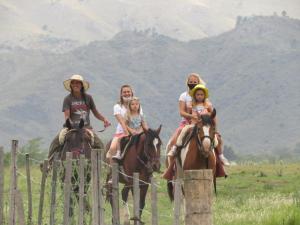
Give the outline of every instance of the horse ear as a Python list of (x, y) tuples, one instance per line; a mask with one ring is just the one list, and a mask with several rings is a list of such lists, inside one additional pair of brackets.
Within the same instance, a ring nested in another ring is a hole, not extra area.
[(85, 120), (81, 119), (79, 125), (79, 129), (81, 129), (84, 125), (84, 121)]
[(159, 127), (156, 131), (159, 136), (162, 126), (162, 124), (161, 123)]
[(216, 115), (216, 110), (217, 109), (213, 108), (213, 112), (211, 114), (211, 118), (214, 119)]
[(68, 129), (72, 129), (72, 126), (69, 118), (68, 118), (65, 123), (65, 125)]

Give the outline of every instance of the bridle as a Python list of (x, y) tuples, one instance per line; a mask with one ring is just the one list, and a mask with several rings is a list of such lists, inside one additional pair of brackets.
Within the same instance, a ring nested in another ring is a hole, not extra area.
[[(196, 134), (197, 148), (201, 154), (205, 156), (206, 157), (208, 157), (209, 153), (213, 151), (214, 147), (214, 137), (212, 137), (208, 135), (204, 135), (201, 137), (199, 137), (199, 131), (200, 129), (198, 125), (195, 125), (193, 132)], [(207, 153), (204, 149), (203, 145), (203, 141), (206, 137), (207, 138), (210, 140), (210, 145), (209, 150)]]
[[(85, 142), (83, 141), (81, 141), (81, 143), (80, 147), (69, 149), (69, 152), (72, 152), (73, 155), (78, 156), (85, 153)], [(68, 135), (70, 135), (70, 133), (77, 132), (82, 132), (78, 129), (72, 128), (74, 129), (70, 129), (66, 134), (65, 138), (64, 151), (66, 151), (66, 149), (65, 148)], [(89, 148), (91, 149), (92, 148), (91, 143), (89, 140), (87, 143)], [(84, 136), (86, 131), (83, 127), (84, 130), (83, 131), (84, 133), (82, 138), (84, 138)]]
[[(138, 161), (147, 169), (148, 173), (152, 173), (154, 170), (152, 163), (160, 160), (160, 157), (156, 155), (155, 157), (151, 157), (149, 154), (149, 142), (150, 144), (152, 139), (153, 141), (155, 137), (156, 138), (160, 141), (158, 142), (159, 148), (161, 144), (161, 141), (159, 137), (154, 131), (150, 130), (148, 130), (148, 133), (145, 133), (145, 139), (143, 149), (139, 156), (138, 154), (137, 157)], [(149, 137), (151, 134), (151, 140)]]

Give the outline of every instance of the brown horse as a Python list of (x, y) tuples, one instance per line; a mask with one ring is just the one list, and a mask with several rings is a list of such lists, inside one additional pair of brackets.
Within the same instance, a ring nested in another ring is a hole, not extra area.
[[(189, 170), (206, 169), (213, 169), (215, 193), (216, 191), (216, 157), (214, 151), (214, 147), (215, 127), (213, 122), (213, 118), (217, 115), (215, 109), (211, 115), (201, 115), (201, 118), (199, 118), (199, 122), (189, 131), (184, 139), (182, 148), (179, 155), (178, 154), (177, 159), (176, 167), (179, 167), (181, 171)], [(167, 186), (168, 188), (168, 194), (172, 202), (174, 199), (174, 188), (172, 182), (168, 182)], [(175, 171), (175, 178), (177, 175)]]
[[(119, 182), (125, 184), (122, 190), (122, 199), (125, 204), (128, 198), (128, 194), (130, 190), (133, 194), (133, 173), (138, 171), (140, 182), (140, 217), (145, 204), (145, 200), (148, 188), (148, 184), (153, 172), (159, 172), (160, 168), (160, 148), (162, 143), (159, 134), (161, 129), (161, 125), (157, 130), (150, 129), (140, 134), (133, 136), (131, 136), (129, 141), (127, 144), (126, 151), (120, 163), (120, 165), (123, 169), (119, 177)], [(107, 184), (108, 187), (107, 192), (107, 197), (111, 204), (112, 202), (111, 185)], [(107, 152), (111, 144), (110, 143), (105, 147)], [(111, 174), (108, 174), (107, 180), (109, 180)], [(121, 144), (122, 146), (122, 139)]]
[[(91, 132), (84, 128), (84, 122), (82, 119), (77, 127), (71, 123), (68, 118), (65, 123), (68, 130), (65, 136), (65, 141), (61, 151), (59, 153), (59, 158), (63, 163), (66, 159), (66, 153), (71, 151), (72, 155), (72, 159), (79, 159), (80, 155), (84, 155), (88, 162), (89, 163), (85, 163), (84, 174), (85, 172), (85, 180), (84, 193), (86, 194), (88, 190), (91, 179), (91, 162), (90, 164), (92, 146), (91, 143), (92, 143)], [(72, 186), (72, 191), (75, 195), (77, 202), (79, 199), (79, 171), (72, 169), (72, 176), (71, 180)], [(73, 200), (71, 196), (70, 202), (69, 217), (73, 216)], [(63, 164), (63, 169), (60, 175), (61, 182), (63, 184), (65, 177), (65, 169)], [(85, 209), (90, 212), (90, 205), (86, 197), (84, 201), (85, 205)], [(72, 162), (72, 164), (78, 168), (78, 160)]]

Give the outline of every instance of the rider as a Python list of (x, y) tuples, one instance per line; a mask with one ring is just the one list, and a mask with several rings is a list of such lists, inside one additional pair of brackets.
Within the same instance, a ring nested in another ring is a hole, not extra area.
[(128, 109), (125, 118), (128, 131), (133, 135), (139, 134), (143, 132), (144, 130), (148, 130), (148, 127), (143, 115), (141, 115), (140, 110), (141, 112), (141, 107), (139, 98), (135, 97), (132, 97), (128, 104)]
[[(98, 111), (91, 95), (87, 94), (86, 92), (89, 88), (90, 84), (80, 75), (72, 75), (70, 79), (64, 81), (63, 84), (66, 90), (71, 93), (65, 97), (62, 110), (64, 114), (65, 120), (69, 119), (73, 124), (78, 125), (81, 119), (83, 119), (85, 128), (91, 131), (93, 139), (93, 148), (103, 148), (104, 146), (102, 142), (93, 130), (90, 124), (90, 120), (89, 115), (91, 110), (97, 119), (103, 121), (105, 128), (111, 125), (109, 121)], [(65, 134), (67, 133), (67, 128), (63, 128), (57, 136), (55, 137), (50, 146), (49, 153), (49, 159), (52, 159), (55, 152), (60, 151), (63, 144)]]
[[(187, 78), (186, 83), (188, 90), (182, 93), (179, 98), (179, 112), (182, 117), (182, 119), (179, 126), (174, 133), (171, 138), (168, 144), (167, 149), (168, 161), (169, 169), (173, 157), (170, 152), (173, 145), (174, 146), (175, 145), (178, 137), (185, 126), (191, 123), (192, 118), (197, 119), (195, 115), (192, 114), (192, 98), (189, 94), (189, 90), (190, 92), (196, 85), (200, 84), (205, 85), (205, 83), (198, 73), (190, 73)], [(223, 155), (221, 151), (221, 155), (222, 154), (220, 158), (222, 162), (224, 165), (228, 165), (228, 161)], [(163, 178), (167, 179), (168, 174), (168, 170), (167, 168), (162, 176)], [(208, 98), (205, 99), (205, 104), (211, 104)], [(172, 151), (173, 153), (176, 151)]]
[[(186, 134), (187, 131), (196, 124), (197, 124), (199, 120), (198, 118), (202, 115), (207, 114), (211, 114), (213, 111), (213, 107), (211, 103), (206, 101), (209, 95), (208, 89), (203, 85), (202, 84), (198, 84), (189, 92), (192, 97), (192, 113), (193, 117), (191, 120), (191, 124), (185, 126), (182, 130), (178, 138), (175, 146), (173, 147), (171, 153), (170, 151), (170, 156), (173, 156), (176, 151), (177, 146), (181, 146), (183, 144), (182, 142), (183, 138)], [(215, 144), (215, 148), (218, 142), (217, 137), (216, 136), (214, 142)], [(216, 122), (214, 117), (214, 122), (216, 128)]]
[[(132, 135), (136, 135), (141, 133), (145, 130), (149, 130), (146, 122), (144, 119), (144, 115), (141, 115), (140, 111), (141, 111), (140, 101), (138, 97), (133, 97), (129, 100), (128, 104), (128, 108), (124, 118), (127, 130)], [(121, 158), (120, 141), (123, 136), (122, 136), (118, 138), (117, 149), (117, 153), (112, 157), (110, 157), (110, 163), (112, 163), (112, 159), (120, 160)]]
[[(126, 84), (121, 87), (120, 92), (120, 101), (116, 104), (114, 106), (114, 115), (118, 122), (117, 128), (111, 143), (110, 148), (107, 153), (106, 156), (109, 160), (110, 164), (112, 163), (113, 159), (113, 158), (118, 159), (120, 159), (120, 154), (119, 147), (119, 140), (123, 137), (129, 136), (130, 132), (126, 123), (126, 119), (125, 118), (127, 114), (128, 106), (130, 101), (133, 97), (133, 91), (131, 87), (131, 86)], [(141, 116), (143, 115), (142, 108), (140, 107), (139, 113)]]

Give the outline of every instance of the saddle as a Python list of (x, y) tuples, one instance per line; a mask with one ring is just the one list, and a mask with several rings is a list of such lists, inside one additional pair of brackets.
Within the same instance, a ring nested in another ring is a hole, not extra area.
[(122, 138), (121, 138), (120, 142), (121, 158), (119, 162), (122, 163), (127, 152), (130, 147), (134, 145), (138, 144), (139, 140), (140, 140), (140, 136), (143, 134), (141, 132), (140, 134), (127, 136)]

